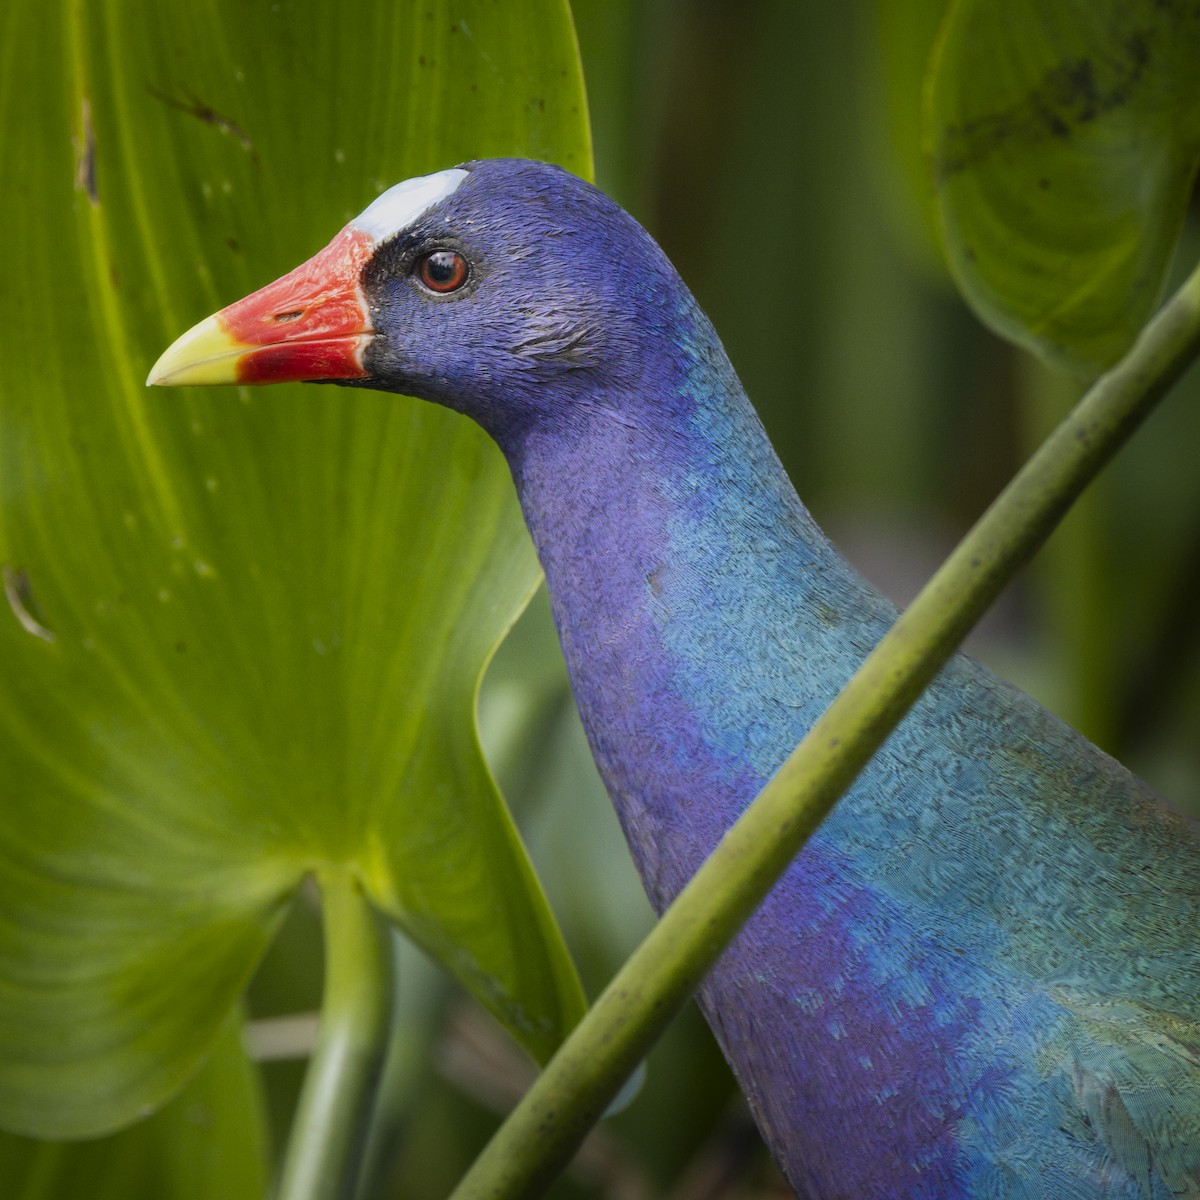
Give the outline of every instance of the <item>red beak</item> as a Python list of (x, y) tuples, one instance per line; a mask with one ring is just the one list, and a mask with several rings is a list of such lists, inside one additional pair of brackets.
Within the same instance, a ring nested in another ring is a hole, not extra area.
[(368, 306), (359, 282), (362, 269), (377, 244), (371, 236), (349, 225), (321, 252), (283, 277), (218, 312), (186, 332), (165, 351), (150, 372), (149, 385), (251, 384), (364, 378), (363, 354), (373, 334)]

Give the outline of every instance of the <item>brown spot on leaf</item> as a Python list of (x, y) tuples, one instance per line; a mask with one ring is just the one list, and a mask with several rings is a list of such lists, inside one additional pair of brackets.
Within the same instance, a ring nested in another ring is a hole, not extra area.
[(81, 106), (81, 131), (76, 143), (77, 155), (75, 181), (76, 187), (85, 192), (93, 207), (97, 207), (99, 203), (96, 176), (96, 141), (89, 97), (83, 96)]
[(5, 564), (2, 570), (4, 594), (13, 613), (22, 627), (30, 634), (52, 644), (56, 639), (54, 633), (43, 624), (34, 613), (34, 605), (30, 583), (26, 573)]
[(937, 175), (943, 179), (977, 165), (1005, 146), (1037, 144), (1052, 139), (1069, 140), (1080, 127), (1130, 103), (1153, 61), (1154, 32), (1139, 29), (1117, 33), (1102, 54), (1065, 60), (1045, 72), (1019, 101), (1005, 108), (987, 112), (943, 130), (933, 158)]
[(193, 117), (229, 136), (233, 137), (252, 158), (257, 162), (257, 153), (250, 138), (238, 123), (220, 113), (185, 88), (184, 93), (185, 99), (180, 100), (149, 85), (147, 89), (151, 95), (170, 107)]

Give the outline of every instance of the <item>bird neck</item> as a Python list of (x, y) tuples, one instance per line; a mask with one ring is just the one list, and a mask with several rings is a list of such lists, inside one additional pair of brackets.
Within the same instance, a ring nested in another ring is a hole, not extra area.
[(869, 635), (838, 617), (848, 606), (873, 613), (880, 603), (829, 544), (794, 492), (710, 325), (690, 298), (679, 326), (630, 385), (617, 383), (574, 398), (570, 413), (501, 440), (542, 565), (575, 694), (593, 751), (653, 899), (661, 907), (675, 894), (847, 677)]

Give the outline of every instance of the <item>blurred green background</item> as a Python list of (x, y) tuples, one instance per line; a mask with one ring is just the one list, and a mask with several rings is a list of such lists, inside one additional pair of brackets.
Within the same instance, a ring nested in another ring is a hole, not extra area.
[[(937, 251), (920, 142), (921, 78), (944, 6), (941, 0), (757, 0), (574, 0), (589, 95), (599, 184), (632, 211), (660, 241), (713, 320), (803, 498), (838, 545), (873, 582), (900, 603), (906, 603), (1084, 385), (1051, 372), (983, 328), (956, 293)], [(1179, 805), (1200, 814), (1200, 623), (1193, 598), (1200, 578), (1200, 381), (1194, 371), (1083, 502), (972, 638), (967, 648), (1123, 760)], [(481, 697), (485, 742), (592, 994), (603, 984), (652, 919), (578, 727), (544, 597), (538, 598), (493, 662)], [(771, 1167), (698, 1013), (691, 1007), (652, 1054), (645, 1083), (630, 1107), (601, 1125), (554, 1196), (692, 1200), (789, 1194)], [(446, 1194), (519, 1089), (525, 1069), (492, 1025), (406, 951), (399, 976), (405, 1006), (386, 1113), (378, 1130), (376, 1196), (434, 1197)], [(304, 937), (298, 925), (262, 974), (266, 981), (292, 946), (299, 963), (286, 1007), (302, 986), (318, 1001), (308, 956), (316, 926)], [(1178, 261), (1194, 263), (1200, 241), (1195, 204)], [(269, 1079), (297, 1081), (300, 1067), (275, 1067)], [(270, 988), (255, 994), (259, 1011), (272, 1011)]]
[[(573, 0), (594, 125), (598, 180), (655, 234), (714, 321), (800, 492), (820, 523), (861, 570), (899, 603), (909, 599), (1083, 385), (1052, 374), (984, 329), (956, 294), (937, 252), (920, 144), (921, 78), (946, 0)], [(1194, 371), (1082, 503), (971, 640), (969, 649), (1111, 751), (1183, 807), (1200, 814), (1200, 623), (1194, 598), (1200, 578), (1200, 381)], [(540, 596), (495, 658), (480, 699), (484, 741), (593, 996), (649, 925), (651, 917), (578, 725), (544, 598)], [(449, 1192), (533, 1071), (498, 1028), (416, 952), (398, 944), (400, 1011), (364, 1197), (432, 1200)], [(769, 1163), (698, 1012), (689, 1007), (652, 1054), (642, 1089), (624, 1111), (600, 1125), (552, 1195), (561, 1198), (723, 1200), (788, 1194)], [(316, 1010), (320, 1000), (320, 933), (315, 903), (298, 904), (250, 990), (251, 1042), (264, 1058), (265, 1097), (277, 1146), (283, 1143), (302, 1072), (309, 1025), (272, 1020)], [(1200, 240), (1195, 204), (1179, 258), (1194, 263)], [(95, 1194), (85, 1161), (76, 1176), (80, 1197)], [(21, 1195), (76, 1200), (71, 1192), (35, 1190)]]

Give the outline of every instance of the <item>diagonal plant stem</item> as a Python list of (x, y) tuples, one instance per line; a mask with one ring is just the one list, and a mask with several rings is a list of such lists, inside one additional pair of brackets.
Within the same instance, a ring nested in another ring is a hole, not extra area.
[(368, 1124), (390, 1029), (392, 998), (392, 955), (386, 930), (366, 899), (356, 878), (345, 868), (330, 868), (317, 875), (322, 897), (325, 956), (325, 986), (316, 1045), (308, 1067), (284, 1160), (275, 1200), (347, 1200), (355, 1194)]
[(1038, 548), (1077, 497), (1200, 352), (1200, 266), (1145, 328), (1123, 361), (1099, 379), (1005, 489), (901, 617), (620, 970), (462, 1180), (450, 1200), (523, 1200), (536, 1195), (568, 1160), (630, 1072), (805, 842), (1005, 585)]

